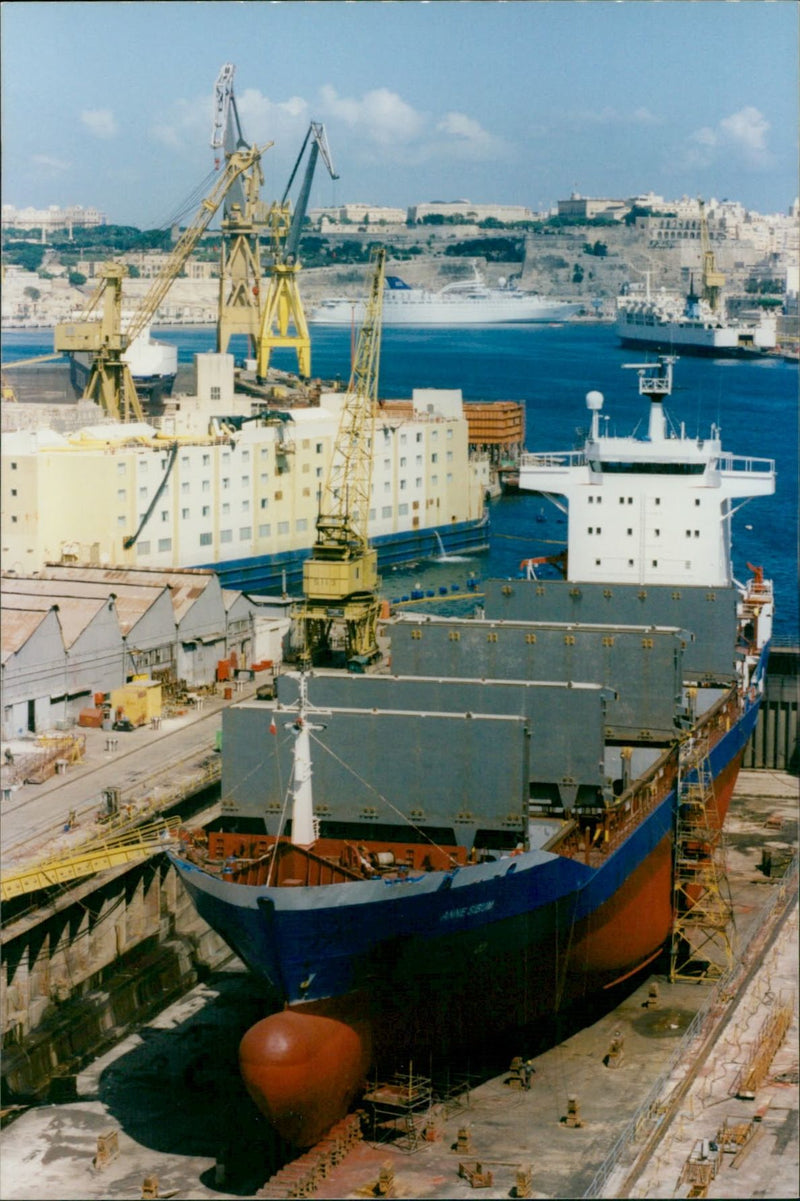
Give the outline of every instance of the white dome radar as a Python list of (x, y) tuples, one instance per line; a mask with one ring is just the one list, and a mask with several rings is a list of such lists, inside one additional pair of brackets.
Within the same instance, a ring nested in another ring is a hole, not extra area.
[(588, 409), (594, 412), (598, 412), (602, 409), (604, 402), (604, 395), (599, 391), (593, 390), (586, 393), (586, 404)]

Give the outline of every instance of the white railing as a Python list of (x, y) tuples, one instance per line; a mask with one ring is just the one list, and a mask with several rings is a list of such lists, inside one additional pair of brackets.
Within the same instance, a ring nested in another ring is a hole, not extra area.
[(586, 465), (585, 451), (575, 451), (573, 452), (547, 452), (543, 453), (525, 452), (520, 456), (520, 468), (551, 469), (555, 468), (560, 469)]
[(729, 472), (755, 474), (766, 476), (774, 476), (775, 468), (775, 461), (771, 459), (754, 458), (729, 454), (719, 455), (717, 462), (717, 469), (722, 472)]

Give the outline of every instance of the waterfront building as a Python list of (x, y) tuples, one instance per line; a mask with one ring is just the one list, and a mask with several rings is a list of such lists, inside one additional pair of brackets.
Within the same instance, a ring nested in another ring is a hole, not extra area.
[[(21, 430), (4, 435), (2, 457), (2, 550), (4, 567), (25, 575), (58, 561), (158, 568), (214, 567), (225, 582), (237, 586), (253, 562), (278, 563), (296, 573), (315, 540), (319, 500), (336, 436), (345, 393), (323, 392), (318, 406), (277, 411), (233, 392), (233, 356), (208, 353), (197, 356), (198, 397), (179, 397), (158, 423), (103, 424), (66, 436), (51, 430)], [(376, 415), (370, 535), (380, 543), (417, 541), (420, 554), (437, 547), (436, 534), (454, 550), (456, 533), (480, 527), (489, 480), (489, 456), (470, 452), (468, 424), (460, 391), (416, 390), (409, 402), (386, 402)], [(238, 575), (227, 572), (235, 562)]]

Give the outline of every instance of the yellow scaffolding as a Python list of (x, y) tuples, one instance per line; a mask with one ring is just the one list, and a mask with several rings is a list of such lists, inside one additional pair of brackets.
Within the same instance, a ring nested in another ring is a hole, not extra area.
[(125, 835), (112, 839), (99, 839), (82, 845), (76, 854), (47, 859), (4, 874), (0, 880), (0, 900), (5, 901), (57, 885), (61, 885), (138, 860), (165, 849), (176, 836), (181, 823), (179, 818), (157, 820), (143, 825)]
[(717, 979), (733, 966), (733, 951), (730, 935), (733, 913), (726, 873), (722, 829), (714, 795), (707, 736), (688, 740), (681, 751), (674, 846), (673, 881), (673, 925), (671, 946), (670, 979), (705, 981)]

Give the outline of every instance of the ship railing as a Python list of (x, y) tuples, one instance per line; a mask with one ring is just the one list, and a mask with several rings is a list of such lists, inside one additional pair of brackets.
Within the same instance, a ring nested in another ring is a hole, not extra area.
[(717, 460), (717, 468), (720, 472), (729, 473), (758, 475), (768, 477), (775, 474), (775, 460), (745, 456), (738, 456), (730, 454), (720, 454)]
[[(671, 1057), (622, 1131), (582, 1198), (604, 1197), (612, 1175), (623, 1166), (624, 1158), (635, 1159), (630, 1150), (671, 1119), (674, 1106), (680, 1103), (686, 1088), (692, 1081), (693, 1044), (701, 1037), (705, 1041), (715, 1036), (717, 1024), (724, 1016), (747, 981), (748, 974), (763, 955), (764, 947), (779, 920), (796, 898), (799, 861), (795, 854), (778, 886), (765, 903), (759, 916), (740, 945), (736, 961), (716, 982), (689, 1025)], [(611, 1195), (620, 1195), (618, 1190)]]
[(519, 459), (520, 467), (527, 467), (539, 469), (561, 469), (585, 465), (587, 460), (583, 450), (570, 452), (524, 452)]

